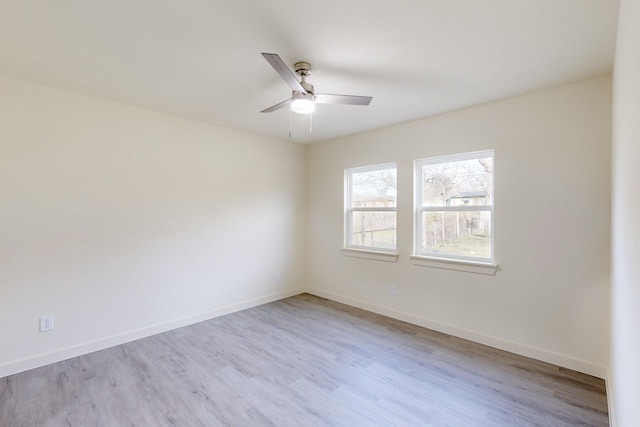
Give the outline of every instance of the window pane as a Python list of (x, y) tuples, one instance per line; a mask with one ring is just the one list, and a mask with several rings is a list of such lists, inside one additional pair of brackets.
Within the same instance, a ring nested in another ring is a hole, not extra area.
[(396, 168), (391, 169), (386, 169), (352, 173), (351, 178), (352, 192), (351, 207), (355, 208), (364, 207), (396, 207), (396, 193), (397, 189), (396, 180)]
[(451, 255), (491, 259), (491, 211), (430, 211), (422, 213), (422, 229), (421, 250), (425, 252), (440, 255)]
[(351, 245), (387, 249), (396, 249), (396, 212), (377, 212), (375, 211), (361, 212), (356, 211), (351, 213), (352, 228)]
[(423, 189), (422, 206), (469, 206), (492, 205), (492, 172), (493, 160), (491, 156), (486, 158), (422, 165)]

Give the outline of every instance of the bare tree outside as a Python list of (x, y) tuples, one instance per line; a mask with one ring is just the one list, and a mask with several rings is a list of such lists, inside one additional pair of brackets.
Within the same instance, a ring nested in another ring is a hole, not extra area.
[(425, 253), (442, 254), (476, 258), (492, 258), (491, 234), (493, 195), (493, 157), (482, 157), (484, 158), (421, 165), (421, 174), (423, 182), (421, 218), (422, 233), (420, 250)]

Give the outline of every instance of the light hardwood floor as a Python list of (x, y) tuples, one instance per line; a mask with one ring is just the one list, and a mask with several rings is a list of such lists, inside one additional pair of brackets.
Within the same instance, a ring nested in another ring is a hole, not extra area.
[(304, 294), (0, 379), (0, 427), (47, 426), (385, 426), (608, 426), (608, 417), (604, 383), (600, 379), (446, 335), (310, 295)]

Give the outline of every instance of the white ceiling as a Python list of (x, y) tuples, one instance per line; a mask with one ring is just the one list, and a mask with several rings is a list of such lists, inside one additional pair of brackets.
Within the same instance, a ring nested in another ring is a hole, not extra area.
[(288, 139), (289, 109), (261, 115), (259, 111), (291, 96), (291, 91), (259, 53), (278, 53), (288, 65), (301, 60), (310, 62), (314, 69), (309, 79), (318, 92), (374, 96), (370, 106), (319, 105), (313, 116), (313, 134), (308, 136), (308, 117), (293, 114), (293, 141), (304, 143), (330, 139), (609, 73), (612, 69), (618, 8), (618, 0), (321, 0), (313, 1), (287, 0), (1, 0), (0, 5), (0, 73), (56, 87), (282, 139)]

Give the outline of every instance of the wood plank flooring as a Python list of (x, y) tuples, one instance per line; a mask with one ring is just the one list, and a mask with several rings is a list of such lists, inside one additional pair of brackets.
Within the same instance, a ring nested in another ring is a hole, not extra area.
[(0, 427), (81, 426), (461, 426), (609, 426), (604, 381), (580, 373), (480, 345), (310, 295), (304, 294), (0, 379)]

